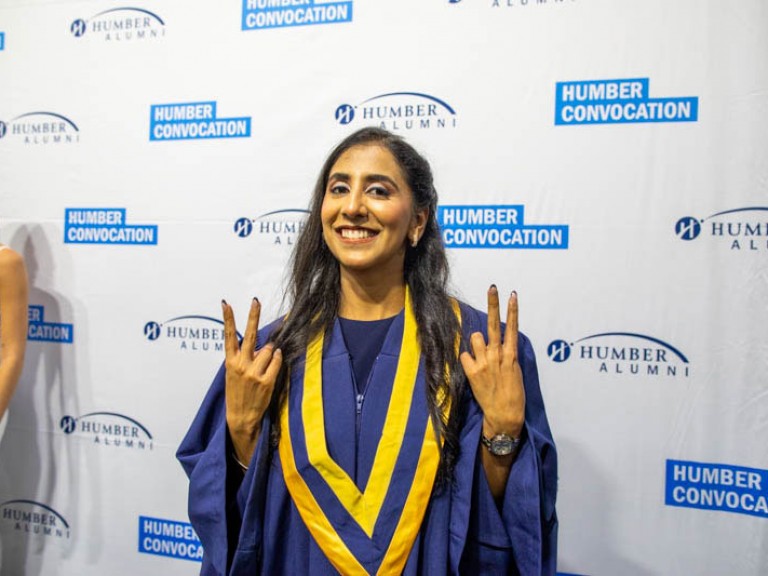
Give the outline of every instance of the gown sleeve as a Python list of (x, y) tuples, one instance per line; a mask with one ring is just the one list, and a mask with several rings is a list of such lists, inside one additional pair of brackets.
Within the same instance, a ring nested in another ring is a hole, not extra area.
[[(490, 491), (480, 457), (480, 435), (482, 428), (482, 412), (474, 400), (470, 400), (461, 439), (462, 454), (467, 461), (466, 467), (472, 466), (474, 475), (471, 488), (467, 538), (461, 561), (462, 573), (480, 569), (485, 573), (519, 574), (525, 576), (553, 576), (556, 571), (557, 537), (558, 522), (555, 507), (557, 484), (557, 461), (555, 447), (545, 412), (538, 376), (534, 351), (528, 338), (520, 333), (518, 351), (526, 395), (525, 423), (518, 454), (512, 466), (501, 505), (497, 506)], [(487, 339), (485, 315), (472, 309), (473, 314), (465, 316), (465, 334), (480, 330)]]
[[(262, 424), (262, 431), (249, 467), (245, 474), (231, 457), (232, 449), (226, 425), (225, 402), (225, 368), (222, 364), (177, 452), (177, 457), (189, 479), (188, 511), (190, 520), (203, 546), (204, 555), (200, 574), (204, 576), (223, 576), (227, 574), (257, 573), (262, 532), (265, 489), (268, 468), (270, 423), (266, 416)], [(259, 342), (266, 342), (266, 336), (259, 333)]]

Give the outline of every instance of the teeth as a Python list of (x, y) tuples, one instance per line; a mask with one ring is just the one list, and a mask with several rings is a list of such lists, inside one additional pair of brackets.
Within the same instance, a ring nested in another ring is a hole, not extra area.
[(341, 228), (341, 237), (348, 239), (362, 239), (371, 237), (375, 234), (372, 231), (364, 229), (355, 229)]

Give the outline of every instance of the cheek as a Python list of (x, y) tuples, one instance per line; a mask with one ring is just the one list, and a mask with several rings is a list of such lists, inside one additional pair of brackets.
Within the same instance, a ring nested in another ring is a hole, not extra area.
[(333, 235), (332, 225), (335, 219), (334, 211), (330, 207), (325, 199), (321, 207), (320, 217), (322, 228), (322, 234), (327, 244)]
[(411, 209), (408, 206), (404, 206), (399, 209), (390, 215), (390, 222), (399, 229), (408, 232), (415, 221), (415, 219)]
[(320, 216), (321, 222), (324, 229), (332, 223), (333, 219), (333, 212), (326, 198), (321, 205)]

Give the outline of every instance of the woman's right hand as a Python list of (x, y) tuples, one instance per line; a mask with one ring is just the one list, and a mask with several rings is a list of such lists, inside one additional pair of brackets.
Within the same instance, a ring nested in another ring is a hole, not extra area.
[(250, 463), (260, 432), (262, 419), (270, 403), (275, 383), (282, 364), (282, 352), (269, 343), (256, 352), (258, 326), (261, 307), (258, 299), (254, 298), (251, 305), (243, 341), (239, 344), (232, 307), (222, 300), (222, 305), (224, 324), (226, 381), (225, 386), (226, 420), (236, 459), (247, 467)]

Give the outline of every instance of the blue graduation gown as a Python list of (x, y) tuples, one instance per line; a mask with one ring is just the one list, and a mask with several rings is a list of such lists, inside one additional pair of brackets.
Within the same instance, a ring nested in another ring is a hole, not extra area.
[[(460, 451), (451, 484), (434, 490), (403, 574), (488, 574), (555, 575), (557, 540), (557, 520), (555, 508), (557, 465), (555, 448), (544, 409), (533, 349), (527, 337), (519, 335), (519, 356), (526, 396), (525, 424), (522, 444), (510, 473), (502, 505), (497, 508), (488, 486), (479, 453), (482, 413), (469, 392), (460, 406), (464, 423), (460, 435)], [(226, 426), (224, 398), (225, 371), (222, 365), (176, 455), (189, 478), (189, 517), (205, 549), (201, 575), (330, 575), (337, 574), (305, 526), (286, 487), (278, 451), (269, 447), (269, 421), (265, 421), (252, 461), (244, 477), (232, 459)], [(358, 413), (351, 362), (338, 321), (325, 341), (322, 365), (326, 439), (329, 453), (361, 489), (365, 487), (384, 422), (402, 338), (403, 312), (394, 321), (373, 367), (362, 406)], [(467, 339), (472, 332), (481, 331), (487, 339), (487, 315), (461, 303), (462, 329)], [(260, 331), (258, 342), (265, 342), (275, 323)], [(303, 370), (299, 365), (292, 367), (292, 386)]]

